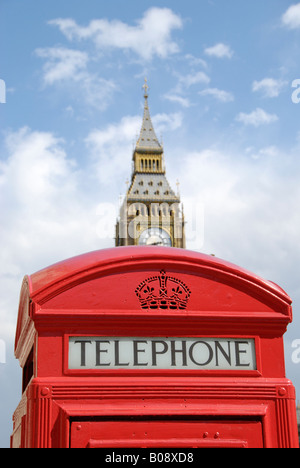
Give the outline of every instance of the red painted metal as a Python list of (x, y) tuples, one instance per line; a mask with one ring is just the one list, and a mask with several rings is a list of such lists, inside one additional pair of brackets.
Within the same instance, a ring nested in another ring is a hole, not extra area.
[[(298, 447), (298, 439), (294, 386), (285, 376), (283, 336), (292, 318), (291, 299), (280, 287), (230, 263), (208, 256), (184, 250), (155, 247), (127, 247), (89, 253), (57, 264), (25, 278), (22, 286), (15, 344), (15, 353), (23, 370), (23, 396), (14, 416), (14, 429), (11, 441), (12, 447), (91, 447), (108, 446), (177, 447), (229, 446)], [(169, 369), (108, 367), (69, 369), (69, 337), (167, 337), (205, 338), (255, 340), (256, 369), (241, 368), (225, 369)]]
[(143, 448), (162, 447), (183, 448), (187, 447), (196, 448), (263, 448), (263, 440), (262, 423), (258, 421), (200, 421), (194, 420), (185, 421), (175, 420), (168, 420), (122, 421), (122, 423), (113, 421), (89, 421), (71, 422), (71, 447), (82, 448), (100, 448), (105, 447), (114, 448), (121, 447), (130, 448), (139, 447)]

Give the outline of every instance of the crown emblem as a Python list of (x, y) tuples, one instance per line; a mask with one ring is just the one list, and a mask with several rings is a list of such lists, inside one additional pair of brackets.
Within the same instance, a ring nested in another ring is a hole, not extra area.
[(148, 278), (138, 286), (135, 292), (140, 302), (142, 309), (154, 309), (177, 310), (184, 310), (186, 309), (191, 292), (185, 283), (178, 279), (168, 276), (164, 270), (162, 270), (159, 275)]

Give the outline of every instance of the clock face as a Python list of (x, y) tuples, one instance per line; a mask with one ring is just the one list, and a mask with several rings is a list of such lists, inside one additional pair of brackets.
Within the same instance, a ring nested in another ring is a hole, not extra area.
[(172, 242), (170, 237), (168, 233), (162, 229), (158, 228), (151, 228), (144, 231), (143, 231), (139, 239), (139, 245), (149, 245), (172, 247)]

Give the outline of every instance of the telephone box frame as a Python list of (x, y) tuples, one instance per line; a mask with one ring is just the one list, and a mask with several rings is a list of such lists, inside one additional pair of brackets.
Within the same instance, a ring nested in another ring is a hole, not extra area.
[[(20, 403), (14, 415), (14, 430), (11, 439), (11, 447), (70, 447), (70, 423), (88, 418), (160, 417), (165, 418), (232, 418), (243, 421), (258, 420), (262, 422), (264, 447), (299, 447), (294, 387), (285, 375), (283, 336), (292, 319), (291, 299), (280, 287), (228, 262), (213, 257), (178, 249), (154, 247), (126, 247), (91, 253), (62, 262), (25, 278), (22, 286), (16, 335), (15, 352), (22, 368), (26, 367), (27, 358), (34, 349), (34, 362), (32, 376), (25, 389)], [(257, 371), (178, 370), (68, 370), (68, 336), (202, 337), (255, 338)], [(183, 289), (186, 283), (191, 294), (184, 309), (146, 309), (140, 306), (136, 290), (140, 282), (154, 281), (162, 270)], [(209, 443), (218, 444), (209, 438)]]

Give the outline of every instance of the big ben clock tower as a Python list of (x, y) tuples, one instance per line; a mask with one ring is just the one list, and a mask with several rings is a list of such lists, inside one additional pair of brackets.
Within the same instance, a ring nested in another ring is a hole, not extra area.
[(116, 230), (116, 246), (149, 245), (154, 245), (185, 248), (185, 240), (184, 217), (179, 195), (172, 190), (166, 177), (163, 147), (158, 140), (154, 130), (150, 115), (148, 103), (148, 89), (147, 80), (145, 80), (144, 91), (144, 113), (141, 131), (133, 153), (133, 170), (131, 182), (120, 210), (120, 215), (117, 221)]

